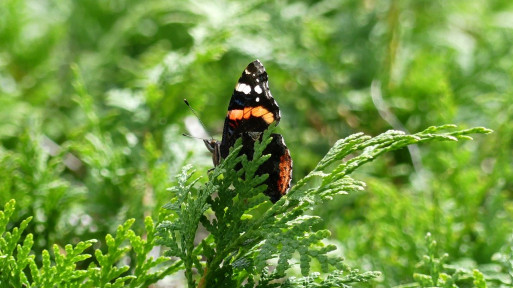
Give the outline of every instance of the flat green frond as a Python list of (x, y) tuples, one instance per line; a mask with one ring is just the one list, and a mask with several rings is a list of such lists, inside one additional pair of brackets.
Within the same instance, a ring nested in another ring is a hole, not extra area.
[(347, 288), (352, 287), (355, 283), (366, 282), (372, 279), (380, 276), (380, 272), (367, 272), (361, 273), (357, 270), (350, 270), (349, 272), (345, 272), (336, 270), (323, 277), (320, 273), (312, 273), (307, 276), (299, 278), (293, 277), (288, 278), (280, 287), (285, 288), (299, 287), (310, 288), (318, 288), (341, 287)]
[[(216, 174), (205, 187), (216, 190), (217, 196), (213, 198), (206, 197), (215, 217), (210, 220), (206, 217), (199, 218), (203, 225), (211, 234), (210, 242), (202, 244), (207, 257), (206, 268), (201, 280), (212, 285), (220, 285), (227, 281), (223, 273), (230, 272), (239, 284), (251, 278), (252, 271), (268, 271), (267, 267), (274, 267), (272, 273), (266, 272), (269, 277), (276, 279), (284, 278), (290, 269), (298, 267), (303, 275), (309, 275), (315, 261), (325, 274), (346, 267), (340, 259), (329, 254), (336, 249), (334, 245), (326, 245), (322, 242), (330, 235), (329, 231), (316, 229), (322, 218), (304, 215), (311, 209), (336, 196), (363, 190), (366, 183), (352, 179), (348, 174), (386, 152), (400, 149), (408, 145), (430, 141), (453, 141), (466, 138), (473, 133), (486, 133), (487, 129), (472, 129), (450, 132), (444, 130), (455, 128), (451, 124), (439, 127), (431, 127), (422, 132), (412, 135), (408, 135), (401, 131), (391, 130), (372, 138), (361, 133), (350, 136), (337, 142), (311, 173), (301, 180), (283, 197), (274, 205), (264, 204), (265, 197), (260, 195), (264, 188), (260, 184), (267, 178), (254, 174), (267, 157), (261, 154), (269, 142), (274, 126), (263, 133), (261, 142), (256, 141), (254, 149), (254, 161), (248, 161), (246, 157), (237, 154), (241, 146), (239, 140), (228, 157), (214, 171), (223, 171), (222, 175)], [(378, 275), (377, 273), (360, 274), (353, 271), (347, 274), (335, 274), (325, 279), (347, 283), (366, 281)], [(165, 222), (161, 224), (176, 231), (178, 227)]]
[[(304, 188), (307, 183), (318, 177), (322, 178), (324, 182), (333, 183), (343, 178), (361, 166), (375, 159), (380, 155), (387, 152), (400, 149), (409, 145), (421, 143), (429, 141), (449, 141), (468, 140), (471, 134), (486, 134), (491, 132), (491, 130), (480, 127), (449, 132), (444, 130), (453, 129), (457, 126), (451, 125), (443, 125), (430, 127), (423, 131), (412, 135), (408, 135), (401, 131), (391, 130), (372, 138), (359, 133), (350, 136), (344, 139), (337, 141), (324, 158), (319, 163), (314, 170), (296, 184), (289, 193), (288, 197), (292, 199), (299, 200), (307, 198), (311, 199), (322, 193), (322, 198), (328, 198), (340, 193), (346, 189), (352, 191), (360, 189), (364, 187), (363, 183), (353, 182), (339, 183), (330, 187), (322, 185), (317, 189), (313, 191)], [(350, 159), (342, 160), (351, 155)]]
[[(51, 254), (48, 250), (42, 250), (40, 267), (35, 261), (31, 249), (34, 244), (32, 233), (23, 237), (23, 231), (27, 228), (31, 218), (21, 221), (17, 227), (6, 230), (14, 211), (15, 201), (8, 202), (0, 213), (0, 268), (7, 273), (0, 274), (0, 282), (16, 287), (20, 286), (107, 287), (145, 287), (172, 273), (184, 270), (189, 287), (349, 287), (355, 283), (366, 282), (379, 276), (378, 272), (359, 272), (351, 268), (335, 252), (338, 248), (324, 241), (332, 235), (329, 230), (321, 229), (322, 218), (308, 212), (337, 196), (363, 190), (366, 184), (349, 177), (350, 173), (384, 153), (410, 145), (430, 141), (454, 141), (471, 139), (469, 135), (477, 133), (490, 133), (489, 129), (479, 128), (451, 131), (453, 124), (429, 128), (412, 136), (393, 129), (373, 138), (359, 133), (338, 141), (311, 173), (299, 181), (289, 192), (273, 205), (263, 193), (266, 189), (264, 183), (268, 175), (257, 175), (258, 169), (270, 156), (263, 154), (267, 145), (271, 143), (274, 126), (262, 133), (261, 141), (255, 141), (252, 161), (240, 153), (243, 145), (239, 139), (228, 157), (208, 175), (209, 181), (202, 185), (191, 165), (185, 166), (176, 178), (176, 185), (168, 190), (170, 202), (163, 206), (161, 220), (156, 226), (149, 216), (144, 221), (146, 237), (138, 236), (131, 228), (136, 220), (130, 219), (117, 227), (116, 233), (105, 237), (106, 251), (94, 250), (95, 261), (86, 269), (77, 269), (77, 264), (92, 257), (86, 252), (97, 240), (82, 241), (75, 245), (53, 246)], [(413, 278), (420, 286), (439, 285), (450, 288), (455, 283), (471, 279), (476, 286), (485, 288), (486, 282), (481, 271), (450, 273), (445, 265), (447, 254), (437, 256), (436, 241), (426, 238), (428, 251)], [(156, 244), (167, 247), (166, 256), (149, 257)], [(197, 238), (200, 222), (208, 233), (198, 245)], [(129, 265), (121, 264), (131, 251), (136, 262)], [(289, 277), (293, 272), (302, 274), (301, 278)]]
[[(194, 241), (197, 229), (202, 217), (210, 206), (207, 200), (214, 191), (214, 185), (210, 183), (198, 189), (193, 188), (199, 178), (191, 178), (194, 171), (190, 166), (186, 166), (182, 169), (182, 173), (177, 177), (178, 184), (173, 191), (174, 195), (171, 203), (166, 204), (166, 208), (174, 213), (176, 217), (172, 221), (167, 220), (160, 223), (156, 228), (157, 237), (155, 243), (166, 246), (169, 248), (165, 255), (179, 257), (185, 267), (187, 280), (189, 285), (194, 285), (195, 281), (193, 278), (193, 268), (200, 266), (194, 254)], [(219, 175), (222, 169), (214, 169), (213, 175)]]
[(11, 199), (11, 200), (7, 202), (4, 206), (4, 207), (3, 211), (0, 211), (0, 236), (3, 236), (7, 228), (7, 225), (15, 209), (15, 203), (16, 203), (14, 199)]

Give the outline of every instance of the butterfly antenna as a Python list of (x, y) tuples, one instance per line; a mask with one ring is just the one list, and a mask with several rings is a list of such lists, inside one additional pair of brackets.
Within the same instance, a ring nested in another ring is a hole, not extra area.
[[(205, 132), (207, 131), (205, 127), (206, 127), (198, 115), (196, 111), (192, 107), (188, 101), (188, 100), (184, 98), (184, 102), (190, 109), (194, 115), (199, 121), (203, 128)], [(196, 137), (186, 134), (184, 134), (182, 135), (188, 137), (193, 138), (202, 139), (204, 138)], [(212, 139), (212, 137), (207, 133), (208, 137)]]
[(191, 134), (182, 133), (182, 136), (188, 137), (190, 138), (202, 140), (206, 140), (207, 139), (195, 136), (189, 135)]

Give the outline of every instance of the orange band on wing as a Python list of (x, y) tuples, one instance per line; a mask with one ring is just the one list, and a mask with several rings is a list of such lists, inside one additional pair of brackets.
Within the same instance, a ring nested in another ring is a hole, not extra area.
[(248, 119), (252, 117), (262, 118), (267, 124), (271, 124), (275, 119), (274, 120), (274, 115), (268, 110), (262, 106), (258, 106), (256, 107), (246, 107), (242, 110), (243, 109), (234, 109), (229, 111), (228, 114), (228, 118), (233, 121), (236, 121), (244, 119)]
[(244, 109), (243, 118), (245, 119), (249, 119), (251, 116), (251, 110), (254, 108), (252, 107), (245, 107)]
[(268, 112), (269, 113), (264, 114), (262, 117), (264, 121), (268, 124), (269, 124), (273, 123), (275, 119), (274, 120), (274, 115), (272, 113)]
[(292, 176), (292, 160), (288, 151), (285, 154), (280, 157), (279, 171), (279, 177), (277, 185), (278, 187), (278, 191), (279, 191), (281, 195), (285, 195), (289, 189)]
[(270, 112), (269, 111), (261, 106), (258, 106), (251, 109), (251, 115), (257, 117), (261, 117), (266, 114)]
[(241, 120), (243, 117), (243, 110), (238, 109), (234, 109), (229, 111), (228, 112), (228, 117), (229, 119), (234, 121)]

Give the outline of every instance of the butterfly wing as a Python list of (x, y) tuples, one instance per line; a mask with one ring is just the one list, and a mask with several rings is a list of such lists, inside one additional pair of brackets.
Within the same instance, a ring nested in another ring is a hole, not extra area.
[(221, 157), (224, 158), (228, 155), (229, 148), (233, 146), (237, 138), (241, 137), (242, 133), (247, 132), (262, 132), (268, 128), (270, 124), (276, 122), (278, 123), (281, 117), (279, 107), (277, 103), (274, 99), (269, 89), (268, 76), (264, 67), (258, 59), (249, 64), (243, 72), (236, 85), (231, 98), (228, 108), (228, 112), (224, 123), (222, 140), (220, 146)]
[[(268, 186), (265, 192), (263, 193), (270, 197), (271, 202), (275, 203), (284, 195), (288, 192), (291, 184), (292, 176), (293, 164), (291, 156), (282, 136), (282, 135), (273, 133), (271, 134), (272, 140), (263, 152), (263, 155), (271, 154), (270, 158), (260, 166), (256, 173), (258, 175), (268, 174), (268, 177), (264, 183)], [(253, 157), (255, 137), (249, 133), (242, 133), (243, 145), (242, 153), (246, 154), (246, 155), (250, 161)], [(260, 141), (262, 135), (260, 133)]]

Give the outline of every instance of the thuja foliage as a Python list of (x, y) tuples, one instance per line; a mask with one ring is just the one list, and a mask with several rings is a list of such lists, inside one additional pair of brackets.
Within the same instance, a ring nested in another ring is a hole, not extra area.
[[(8, 201), (0, 215), (0, 287), (146, 287), (168, 275), (184, 271), (189, 287), (346, 287), (355, 283), (367, 282), (378, 276), (379, 272), (361, 272), (346, 265), (336, 251), (336, 247), (323, 242), (330, 234), (328, 230), (318, 229), (321, 218), (309, 215), (309, 211), (333, 197), (364, 189), (365, 184), (348, 176), (351, 172), (383, 153), (417, 143), (432, 141), (454, 141), (470, 139), (470, 134), (491, 132), (483, 127), (447, 132), (453, 125), (431, 127), (420, 133), (409, 135), (399, 131), (389, 131), (373, 138), (359, 133), (338, 141), (312, 171), (292, 188), (288, 194), (273, 205), (263, 193), (266, 175), (256, 176), (257, 168), (270, 157), (262, 153), (271, 140), (270, 135), (274, 127), (265, 132), (261, 142), (256, 142), (252, 161), (248, 161), (245, 155), (238, 156), (241, 146), (239, 141), (228, 157), (208, 175), (209, 181), (198, 185), (200, 179), (190, 166), (186, 166), (178, 177), (177, 185), (171, 188), (171, 201), (162, 209), (160, 223), (156, 226), (150, 217), (145, 218), (145, 237), (137, 235), (131, 229), (132, 219), (119, 226), (115, 236), (105, 236), (107, 251), (94, 250), (94, 260), (86, 269), (78, 269), (76, 264), (93, 256), (88, 251), (98, 241), (94, 239), (63, 247), (54, 244), (52, 251), (42, 250), (42, 265), (37, 264), (32, 250), (33, 234), (22, 234), (32, 218), (28, 218), (16, 227), (9, 227), (9, 221), (15, 209), (15, 200)], [(430, 251), (429, 274), (417, 274), (414, 279), (427, 285), (435, 285), (448, 274), (439, 273), (439, 262)], [(150, 252), (158, 245), (167, 246), (166, 256), (150, 257)], [(472, 283), (485, 288), (486, 282), (480, 271), (474, 271)], [(202, 225), (208, 234), (198, 243), (196, 239)], [(135, 254), (134, 263), (125, 263), (129, 252)]]
[[(270, 155), (261, 155), (270, 140), (271, 129), (265, 132), (261, 143), (255, 143), (253, 161), (248, 161), (245, 155), (238, 156), (241, 147), (239, 142), (228, 157), (208, 175), (209, 181), (203, 185), (197, 185), (199, 178), (190, 166), (185, 167), (178, 179), (178, 185), (172, 188), (172, 201), (163, 207), (169, 211), (168, 220), (162, 222), (157, 228), (160, 243), (170, 248), (165, 255), (176, 257), (184, 265), (186, 278), (190, 287), (345, 287), (351, 283), (366, 282), (378, 276), (378, 272), (359, 272), (346, 265), (335, 252), (336, 246), (326, 244), (323, 240), (331, 235), (329, 231), (317, 228), (322, 219), (309, 215), (309, 211), (336, 196), (364, 189), (365, 184), (348, 176), (351, 172), (385, 152), (399, 149), (408, 145), (430, 141), (454, 141), (471, 139), (469, 135), (477, 133), (490, 133), (489, 129), (479, 128), (447, 132), (454, 124), (431, 128), (410, 136), (400, 131), (389, 131), (373, 138), (359, 133), (338, 141), (310, 173), (293, 187), (287, 195), (272, 206), (262, 191), (266, 190), (262, 184), (267, 176), (259, 176), (255, 174), (258, 168)], [(209, 234), (197, 245), (194, 239), (201, 224)], [(239, 163), (243, 169), (234, 169)], [(314, 271), (313, 267), (319, 267), (320, 271)], [(301, 277), (286, 277), (296, 274)]]
[[(438, 250), (438, 244), (430, 232), (425, 236), (427, 251), (421, 260), (416, 266), (416, 272), (413, 276), (415, 282), (399, 286), (400, 288), (437, 287), (447, 288), (468, 287), (475, 287), (479, 288), (494, 287), (511, 287), (511, 280), (504, 277), (497, 277), (486, 275), (481, 271), (475, 268), (470, 269), (459, 266), (451, 265), (447, 263), (449, 256), (447, 253), (440, 253)], [(513, 254), (509, 253), (509, 257)], [(503, 256), (508, 254), (500, 254)]]
[[(15, 210), (15, 201), (12, 200), (5, 204), (4, 210), (0, 212), (0, 287), (146, 287), (167, 275), (175, 272), (180, 269), (179, 265), (158, 266), (169, 259), (163, 256), (154, 259), (148, 255), (155, 245), (154, 223), (149, 217), (145, 219), (146, 239), (136, 235), (130, 228), (135, 220), (131, 219), (118, 227), (115, 237), (108, 234), (105, 239), (108, 248), (106, 254), (96, 249), (94, 255), (97, 262), (92, 264), (86, 269), (77, 269), (77, 263), (86, 260), (92, 256), (84, 251), (93, 245), (97, 240), (82, 241), (75, 245), (68, 244), (64, 248), (54, 244), (52, 251), (42, 250), (42, 265), (38, 266), (35, 261), (35, 255), (31, 254), (31, 249), (34, 244), (32, 233), (22, 237), (24, 231), (33, 217), (26, 218), (19, 226), (8, 230), (9, 221)], [(123, 260), (130, 251), (134, 252), (136, 261), (130, 265), (123, 265)]]

